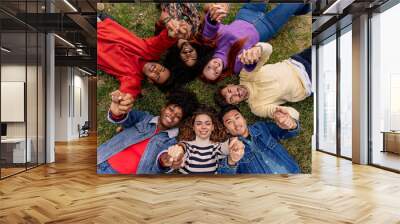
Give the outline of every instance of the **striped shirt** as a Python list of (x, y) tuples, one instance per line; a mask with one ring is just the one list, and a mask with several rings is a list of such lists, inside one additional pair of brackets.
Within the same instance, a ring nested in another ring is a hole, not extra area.
[(185, 165), (178, 171), (183, 174), (215, 174), (217, 170), (218, 166), (218, 160), (219, 160), (225, 157), (229, 154), (228, 146), (228, 142), (220, 143), (214, 143), (210, 142), (210, 144), (202, 147), (195, 145), (195, 141), (191, 142), (182, 142), (185, 146), (186, 151), (185, 156)]

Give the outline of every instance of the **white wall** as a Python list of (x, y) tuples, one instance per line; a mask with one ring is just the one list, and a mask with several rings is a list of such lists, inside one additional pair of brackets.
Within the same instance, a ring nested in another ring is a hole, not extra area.
[(1, 67), (1, 80), (4, 81), (20, 81), (25, 82), (25, 63), (24, 65), (12, 64), (3, 64)]
[[(88, 78), (81, 72), (78, 69), (70, 67), (56, 67), (56, 76), (55, 107), (55, 141), (70, 141), (79, 138), (78, 125), (83, 125), (88, 119)], [(81, 112), (80, 114), (79, 106), (81, 106)]]
[(69, 95), (68, 97), (69, 78), (68, 74), (69, 69), (66, 67), (56, 67), (55, 70), (55, 141), (68, 141), (68, 115), (69, 117), (68, 111), (69, 105), (68, 106)]
[(74, 103), (73, 101), (74, 106), (72, 115), (73, 115), (72, 123), (71, 128), (72, 126), (71, 134), (73, 138), (77, 138), (79, 133), (78, 132), (78, 123), (81, 127), (83, 125), (85, 121), (88, 121), (88, 79), (87, 77), (83, 77), (81, 72), (75, 69), (74, 72), (74, 82), (73, 84), (74, 88), (73, 95)]
[[(26, 70), (25, 65), (11, 64), (7, 65), (2, 65), (1, 68), (1, 80), (4, 81), (18, 81), (25, 82), (25, 72), (26, 74), (25, 68)], [(25, 137), (25, 123), (23, 122), (7, 122), (7, 137)], [(6, 110), (6, 108), (1, 108), (1, 110)]]
[[(37, 80), (31, 78), (30, 74), (36, 74), (36, 66), (29, 66), (25, 67), (25, 65), (15, 64), (5, 64), (1, 66), (1, 81), (11, 81), (26, 82), (25, 78), (26, 74), (26, 70), (27, 68), (29, 83), (28, 81), (27, 96), (27, 103), (29, 108), (27, 112), (28, 128), (28, 137), (30, 137), (29, 134), (34, 132), (36, 138), (36, 122), (37, 118), (36, 109), (37, 102), (36, 95), (36, 84)], [(7, 122), (7, 137), (25, 137), (25, 122)], [(7, 110), (7, 108), (0, 108), (3, 110)], [(41, 105), (37, 105), (40, 107)], [(30, 131), (32, 127), (32, 131)], [(31, 112), (34, 111), (35, 113)]]

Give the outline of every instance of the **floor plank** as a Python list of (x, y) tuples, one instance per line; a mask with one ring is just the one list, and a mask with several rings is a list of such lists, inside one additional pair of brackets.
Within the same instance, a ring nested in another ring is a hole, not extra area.
[(0, 181), (0, 223), (172, 223), (342, 223), (400, 223), (400, 175), (369, 166), (354, 165), (350, 161), (338, 158), (319, 152), (313, 152), (313, 174), (307, 175), (283, 176), (279, 175), (263, 176), (259, 175), (227, 177), (167, 177), (101, 176), (96, 174), (96, 138), (92, 137), (68, 143), (56, 143), (56, 163), (42, 166)]

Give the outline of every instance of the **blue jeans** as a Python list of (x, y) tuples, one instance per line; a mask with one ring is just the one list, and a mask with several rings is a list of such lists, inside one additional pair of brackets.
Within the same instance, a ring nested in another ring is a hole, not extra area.
[(292, 56), (291, 58), (303, 64), (310, 79), (312, 82), (311, 65), (311, 48), (308, 48), (302, 51), (302, 52)]
[(118, 174), (118, 172), (114, 170), (108, 162), (107, 160), (103, 162), (98, 165), (97, 166), (97, 174)]
[(303, 12), (307, 5), (300, 3), (283, 3), (278, 5), (274, 9), (267, 13), (266, 12), (267, 3), (246, 3), (238, 12), (235, 19), (238, 20), (238, 19), (246, 21), (254, 25), (258, 32), (260, 37), (260, 42), (265, 42), (274, 37), (277, 33), (288, 21), (293, 15), (298, 14)]

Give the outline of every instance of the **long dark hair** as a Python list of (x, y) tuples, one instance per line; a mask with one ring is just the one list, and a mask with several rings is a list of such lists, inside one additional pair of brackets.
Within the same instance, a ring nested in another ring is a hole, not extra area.
[(170, 78), (166, 83), (159, 87), (160, 91), (167, 92), (179, 88), (188, 83), (192, 81), (201, 74), (204, 67), (212, 57), (214, 53), (214, 48), (210, 46), (206, 45), (202, 45), (196, 41), (190, 41), (191, 46), (196, 50), (197, 54), (197, 59), (196, 63), (192, 66), (187, 66), (180, 56), (180, 49), (175, 45), (171, 48), (170, 48), (165, 56), (163, 64), (170, 70)]

